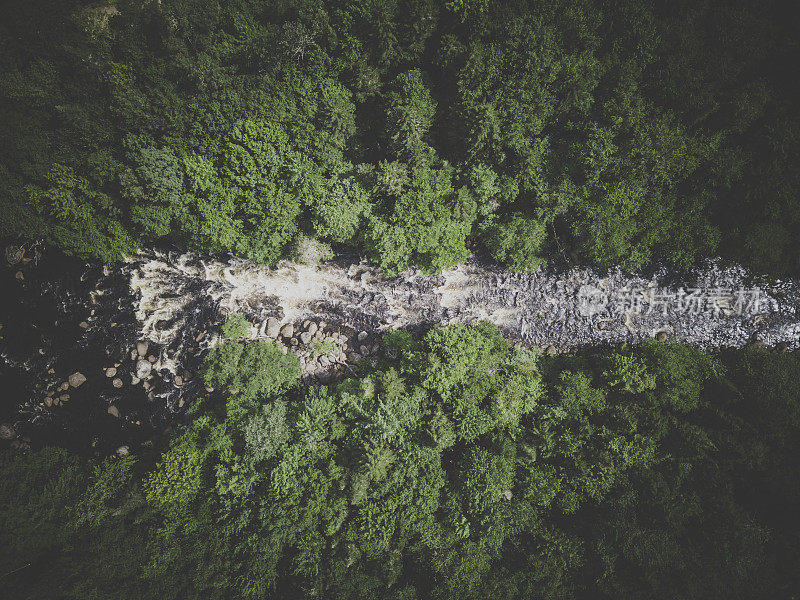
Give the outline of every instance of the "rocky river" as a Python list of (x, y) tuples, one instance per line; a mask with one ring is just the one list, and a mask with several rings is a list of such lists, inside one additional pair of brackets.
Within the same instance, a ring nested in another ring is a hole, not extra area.
[(588, 268), (551, 266), (533, 273), (513, 273), (479, 257), (434, 276), (411, 270), (390, 278), (357, 254), (343, 254), (320, 266), (283, 263), (271, 268), (229, 255), (211, 256), (152, 249), (112, 267), (63, 256), (36, 243), (6, 245), (0, 281), (0, 379), (5, 393), (0, 408), (2, 436), (16, 444), (27, 444), (36, 435), (68, 444), (89, 445), (98, 454), (125, 449), (166, 426), (199, 393), (211, 393), (196, 376), (205, 351), (219, 340), (218, 326), (232, 313), (242, 313), (251, 324), (250, 339), (273, 339), (300, 357), (306, 383), (325, 382), (347, 373), (355, 362), (375, 359), (381, 352), (380, 334), (394, 328), (421, 330), (437, 324), (492, 322), (516, 345), (539, 348), (549, 354), (651, 338), (680, 341), (706, 348), (731, 348), (759, 342), (781, 351), (796, 351), (800, 345), (800, 287), (796, 281), (758, 281), (740, 267), (722, 267), (712, 261), (680, 276), (663, 268), (636, 275), (615, 268), (602, 273)]

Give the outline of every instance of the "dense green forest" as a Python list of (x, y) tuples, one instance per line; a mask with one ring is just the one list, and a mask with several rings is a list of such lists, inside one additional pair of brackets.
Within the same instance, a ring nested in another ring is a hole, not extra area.
[(389, 273), (416, 265), (431, 273), (461, 261), (476, 244), (513, 269), (529, 269), (556, 255), (603, 267), (615, 263), (634, 270), (657, 261), (681, 268), (716, 254), (770, 275), (798, 274), (800, 266), (796, 245), (800, 228), (800, 58), (797, 19), (788, 2), (740, 0), (559, 0), (490, 2), (486, 0), (119, 0), (115, 2), (8, 0), (0, 32), (0, 235), (42, 237), (67, 251), (111, 261), (156, 240), (203, 251), (228, 250), (264, 262), (326, 254), (325, 243), (360, 248)]
[[(285, 258), (308, 263), (354, 248), (391, 275), (413, 266), (433, 274), (481, 252), (513, 270), (530, 271), (549, 260), (638, 271), (660, 263), (680, 271), (713, 256), (770, 277), (800, 277), (800, 21), (791, 3), (776, 0), (7, 0), (0, 21), (0, 238), (40, 239), (66, 253), (113, 263), (153, 243), (208, 253), (226, 251), (271, 265)], [(673, 342), (599, 348), (559, 356), (510, 345), (493, 325), (435, 327), (415, 335), (399, 329), (384, 335), (380, 357), (361, 359), (329, 385), (306, 385), (298, 357), (272, 341), (244, 341), (241, 316), (221, 327), (221, 340), (204, 358), (200, 391), (169, 429), (125, 455), (98, 459), (41, 444), (0, 447), (0, 597), (17, 599), (358, 599), (788, 600), (800, 594), (800, 356), (757, 346), (709, 352)]]
[(206, 357), (204, 379), (218, 390), (195, 403), (169, 442), (146, 447), (137, 455), (95, 463), (53, 447), (0, 457), (0, 574), (5, 598), (302, 598), (491, 599), (536, 598), (636, 599), (791, 598), (797, 590), (800, 559), (800, 435), (800, 361), (794, 356), (753, 347), (741, 353), (714, 355), (682, 345), (653, 343), (586, 355), (539, 356), (530, 350), (512, 349), (492, 325), (438, 327), (417, 338), (398, 330), (383, 340), (393, 356), (371, 366), (367, 360), (352, 377), (329, 386), (299, 387), (299, 363), (271, 342), (225, 341)]

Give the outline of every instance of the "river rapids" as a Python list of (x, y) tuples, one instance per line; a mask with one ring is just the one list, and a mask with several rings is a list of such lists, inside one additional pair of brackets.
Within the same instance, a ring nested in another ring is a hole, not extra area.
[(285, 262), (271, 268), (229, 255), (209, 256), (156, 249), (144, 251), (121, 265), (110, 267), (69, 258), (35, 244), (7, 247), (0, 283), (4, 288), (0, 316), (0, 374), (6, 394), (0, 415), (8, 434), (25, 441), (36, 427), (49, 434), (80, 431), (98, 454), (122, 442), (135, 443), (160, 429), (198, 393), (209, 393), (197, 375), (204, 353), (219, 341), (219, 327), (231, 314), (240, 313), (251, 323), (249, 339), (274, 339), (299, 357), (309, 384), (346, 374), (354, 362), (373, 359), (382, 352), (380, 334), (397, 327), (420, 331), (435, 325), (470, 324), (485, 320), (494, 323), (510, 342), (552, 354), (653, 338), (678, 341), (709, 349), (741, 347), (754, 341), (786, 351), (800, 347), (800, 285), (796, 280), (758, 282), (741, 267), (722, 267), (712, 260), (680, 277), (664, 268), (636, 275), (614, 268), (604, 272), (582, 267), (544, 268), (532, 273), (513, 273), (478, 257), (434, 276), (410, 270), (390, 278), (366, 260), (352, 253), (313, 267)]

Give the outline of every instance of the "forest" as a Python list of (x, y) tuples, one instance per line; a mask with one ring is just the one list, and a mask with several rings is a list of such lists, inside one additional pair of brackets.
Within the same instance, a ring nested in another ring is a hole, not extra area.
[(800, 229), (798, 163), (800, 155), (798, 19), (777, 0), (610, 1), (348, 0), (121, 0), (114, 2), (11, 0), (0, 28), (0, 139), (0, 234), (44, 239), (70, 253), (116, 261), (155, 241), (205, 252), (230, 251), (270, 265), (282, 258), (327, 253), (330, 245), (358, 248), (391, 274), (415, 266), (432, 273), (462, 261), (477, 247), (514, 270), (531, 270), (552, 257), (593, 265), (639, 269), (656, 262), (682, 270), (706, 256), (719, 256), (773, 277), (800, 273), (796, 243)]
[[(37, 240), (67, 255), (112, 266), (150, 247), (240, 256), (259, 264), (318, 263), (346, 251), (365, 257), (389, 278), (412, 268), (433, 276), (476, 255), (514, 272), (532, 272), (556, 263), (642, 273), (659, 265), (680, 274), (709, 259), (740, 266), (765, 282), (800, 276), (800, 22), (787, 1), (730, 0), (8, 0), (0, 24), (0, 240)], [(248, 321), (236, 314), (215, 332), (221, 341), (202, 357), (202, 389), (168, 428), (125, 455), (99, 456), (45, 443), (15, 449), (0, 440), (0, 597), (12, 599), (129, 599), (658, 600), (790, 600), (800, 593), (800, 356), (752, 343), (742, 348), (701, 348), (666, 339), (551, 353), (509, 342), (491, 322), (382, 331), (380, 355), (365, 357), (327, 385), (308, 385), (297, 357), (273, 341), (248, 339)]]
[(582, 355), (542, 356), (531, 350), (511, 348), (493, 325), (435, 327), (418, 337), (398, 329), (383, 339), (396, 357), (369, 364), (333, 386), (298, 387), (299, 363), (272, 343), (228, 339), (207, 355), (203, 376), (216, 392), (197, 400), (169, 439), (142, 449), (140, 455), (94, 463), (55, 447), (0, 458), (0, 572), (31, 565), (2, 583), (8, 598), (392, 598), (397, 599), (480, 598), (791, 598), (799, 583), (800, 550), (800, 436), (800, 362), (795, 356), (754, 347), (739, 353), (710, 353), (677, 344), (651, 343)]

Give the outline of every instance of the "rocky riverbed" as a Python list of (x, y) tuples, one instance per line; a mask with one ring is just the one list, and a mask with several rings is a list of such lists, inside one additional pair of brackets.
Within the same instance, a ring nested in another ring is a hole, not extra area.
[(712, 261), (679, 279), (664, 268), (646, 276), (627, 274), (616, 268), (603, 273), (583, 268), (550, 268), (531, 273), (513, 273), (478, 258), (437, 275), (426, 276), (413, 269), (390, 279), (357, 255), (345, 255), (317, 266), (283, 263), (272, 269), (235, 257), (148, 250), (120, 265), (109, 267), (65, 257), (36, 244), (6, 246), (1, 276), (4, 294), (0, 317), (0, 375), (7, 393), (0, 410), (4, 437), (24, 445), (33, 427), (53, 435), (78, 431), (101, 453), (117, 447), (120, 452), (169, 423), (172, 415), (199, 394), (210, 393), (196, 375), (206, 351), (219, 341), (219, 326), (232, 313), (242, 313), (251, 324), (249, 339), (272, 339), (300, 358), (306, 383), (325, 382), (347, 373), (354, 363), (380, 355), (380, 334), (394, 328), (424, 329), (433, 325), (492, 321), (515, 345), (538, 347), (549, 353), (646, 339), (675, 340), (708, 348), (740, 347), (752, 341), (788, 351), (800, 347), (800, 286), (794, 281), (755, 282), (742, 268), (721, 268)]

